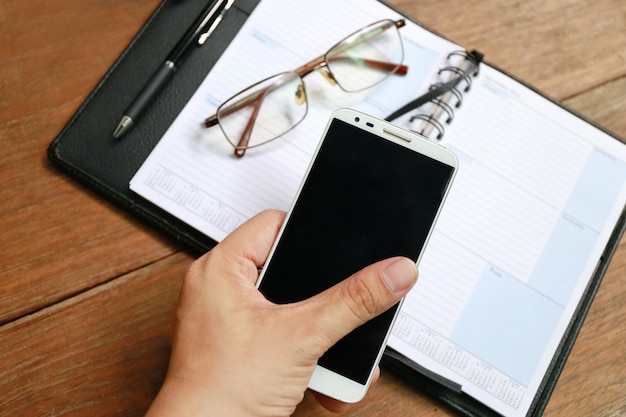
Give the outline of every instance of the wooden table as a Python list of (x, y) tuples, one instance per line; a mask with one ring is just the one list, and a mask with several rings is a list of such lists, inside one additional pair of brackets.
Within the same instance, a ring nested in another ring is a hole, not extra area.
[[(144, 414), (164, 378), (170, 347), (171, 315), (181, 279), (192, 257), (175, 243), (53, 169), (45, 157), (47, 147), (158, 4), (159, 0), (22, 1), (4, 0), (0, 3), (0, 133), (4, 154), (0, 164), (0, 415), (127, 416)], [(488, 60), (506, 69), (626, 138), (626, 3), (621, 0), (532, 0), (518, 3), (504, 0), (394, 0), (390, 1), (452, 40), (485, 53)], [(549, 416), (617, 416), (626, 414), (626, 241), (622, 239), (545, 413)], [(439, 416), (455, 414), (386, 372), (365, 401), (354, 408), (350, 416)], [(295, 414), (300, 417), (327, 415), (308, 395)]]

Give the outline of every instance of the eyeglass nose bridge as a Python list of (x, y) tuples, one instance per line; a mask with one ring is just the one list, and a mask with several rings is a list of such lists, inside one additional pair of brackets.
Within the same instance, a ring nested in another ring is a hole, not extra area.
[(296, 74), (297, 72), (302, 79), (316, 70), (330, 85), (335, 86), (338, 84), (334, 76), (328, 67), (328, 64), (324, 55), (317, 58), (302, 66), (295, 70)]

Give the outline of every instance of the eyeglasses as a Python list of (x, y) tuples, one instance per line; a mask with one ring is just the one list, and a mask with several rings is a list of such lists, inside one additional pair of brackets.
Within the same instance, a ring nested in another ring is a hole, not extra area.
[(219, 124), (224, 135), (233, 147), (235, 156), (243, 157), (247, 149), (259, 146), (278, 138), (292, 129), (302, 121), (308, 112), (308, 102), (303, 78), (314, 71), (318, 71), (331, 85), (336, 85), (346, 92), (357, 92), (374, 86), (393, 74), (405, 75), (409, 68), (402, 64), (404, 53), (399, 29), (405, 25), (405, 19), (395, 20), (382, 20), (363, 28), (344, 39), (329, 49), (327, 53), (292, 71), (281, 73), (261, 81), (239, 92), (218, 107), (216, 114), (206, 119), (203, 125), (208, 128)]

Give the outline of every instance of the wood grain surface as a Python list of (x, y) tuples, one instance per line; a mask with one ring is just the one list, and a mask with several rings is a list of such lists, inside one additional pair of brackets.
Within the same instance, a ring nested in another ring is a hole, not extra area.
[[(0, 138), (5, 154), (0, 163), (0, 416), (138, 416), (144, 413), (164, 378), (170, 347), (171, 317), (180, 282), (192, 257), (170, 240), (58, 172), (46, 161), (46, 148), (159, 4), (159, 0), (32, 0), (3, 0), (0, 6)], [(626, 3), (621, 0), (536, 0), (524, 1), (492, 0), (393, 0), (389, 1), (454, 42), (484, 51), (487, 59), (618, 134), (626, 138)], [(626, 242), (623, 238), (599, 290), (544, 415), (548, 416), (626, 416)], [(363, 402), (355, 406), (346, 416), (454, 416), (453, 412), (384, 370), (382, 378)], [(308, 395), (294, 414), (299, 417), (328, 416)]]

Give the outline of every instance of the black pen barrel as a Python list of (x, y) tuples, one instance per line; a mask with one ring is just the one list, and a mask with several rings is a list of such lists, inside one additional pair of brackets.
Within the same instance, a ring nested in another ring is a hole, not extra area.
[(198, 17), (171, 51), (164, 64), (159, 67), (151, 77), (127, 109), (112, 135), (116, 138), (119, 138), (135, 124), (137, 120), (143, 112), (152, 102), (160, 90), (174, 73), (186, 54), (191, 50), (193, 44), (203, 44), (216, 26), (221, 20), (223, 14), (229, 9), (234, 0), (212, 0)]
[(124, 114), (134, 121), (138, 118), (145, 109), (153, 100), (162, 87), (174, 73), (176, 69), (173, 62), (167, 61), (159, 67), (152, 76), (135, 99)]
[[(200, 36), (206, 28), (210, 19), (216, 18), (219, 13), (210, 13), (218, 2), (218, 0), (213, 0), (209, 6), (205, 8), (204, 12), (199, 16), (196, 19), (187, 31), (169, 54), (168, 59), (176, 65), (179, 65), (184, 57), (195, 43), (197, 43)], [(226, 6), (226, 1), (222, 0), (221, 2)]]

